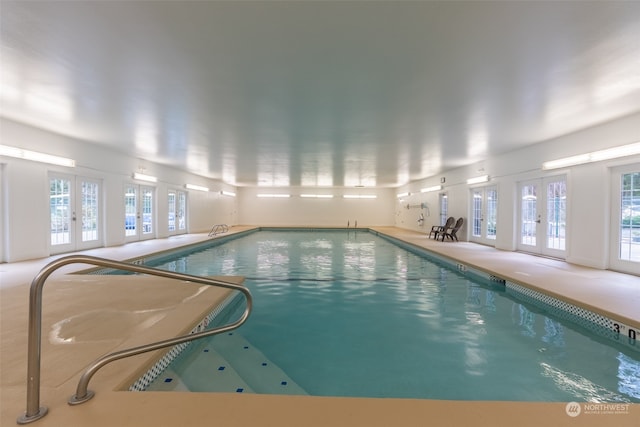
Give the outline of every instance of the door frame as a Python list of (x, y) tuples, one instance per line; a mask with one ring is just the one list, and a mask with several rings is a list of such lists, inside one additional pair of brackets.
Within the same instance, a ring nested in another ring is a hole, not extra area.
[[(497, 184), (492, 184), (490, 185), (478, 186), (470, 188), (469, 219), (468, 234), (469, 232), (469, 241), (491, 246), (495, 246), (496, 238), (496, 233), (493, 236), (488, 233), (488, 221), (490, 204), (488, 203), (489, 197), (489, 191), (493, 191), (497, 199), (498, 192), (498, 188)], [(479, 194), (481, 199), (481, 211), (479, 220), (480, 234), (474, 234), (476, 226), (475, 207), (476, 194)], [(497, 216), (498, 212), (497, 201), (496, 203), (495, 209), (496, 223), (496, 229), (497, 227)]]
[[(125, 242), (132, 242), (152, 239), (156, 237), (157, 233), (157, 187), (150, 185), (141, 184), (136, 182), (126, 182), (123, 188), (123, 197), (125, 198), (124, 209)], [(128, 188), (135, 188), (135, 211), (133, 221), (135, 233), (127, 235), (127, 227), (130, 227), (131, 215), (127, 213), (127, 206), (126, 201)], [(151, 210), (149, 214), (150, 226), (151, 231), (147, 232), (143, 231), (146, 224), (145, 212), (142, 211), (143, 207), (143, 190), (148, 189), (152, 191)]]
[[(49, 247), (49, 254), (58, 254), (73, 251), (91, 249), (103, 246), (103, 186), (102, 179), (59, 172), (50, 171), (47, 176), (47, 192), (49, 199), (49, 210), (47, 211), (49, 228), (49, 235), (47, 239)], [(51, 234), (52, 229), (51, 224), (52, 219), (51, 212), (51, 192), (50, 194), (51, 182), (54, 179), (65, 180), (69, 182), (69, 200), (68, 209), (70, 210), (68, 227), (69, 239), (67, 243), (56, 244), (52, 243)], [(96, 184), (98, 191), (97, 197), (96, 222), (96, 226), (95, 230), (97, 234), (96, 239), (88, 240), (83, 240), (83, 214), (82, 185), (86, 182)]]
[(635, 274), (640, 267), (640, 263), (635, 261), (621, 259), (619, 252), (620, 251), (621, 227), (620, 220), (622, 215), (621, 206), (621, 175), (629, 173), (634, 173), (640, 171), (640, 164), (635, 163), (627, 165), (611, 168), (609, 171), (610, 174), (611, 208), (609, 255), (608, 256), (610, 268), (618, 271)]
[[(566, 222), (563, 229), (564, 231), (564, 249), (550, 248), (547, 241), (548, 237), (547, 231), (551, 224), (548, 212), (548, 203), (547, 190), (550, 183), (559, 182), (564, 182), (565, 188), (565, 221), (568, 219), (566, 198), (568, 197), (567, 178), (567, 174), (562, 174), (520, 181), (517, 185), (517, 218), (516, 249), (520, 251), (562, 259), (566, 259), (566, 247), (568, 228)], [(522, 239), (525, 226), (523, 215), (523, 188), (526, 186), (535, 186), (536, 191), (531, 200), (535, 200), (535, 213), (533, 217), (529, 215), (526, 219), (526, 229), (532, 230), (535, 241), (535, 245), (524, 243)]]

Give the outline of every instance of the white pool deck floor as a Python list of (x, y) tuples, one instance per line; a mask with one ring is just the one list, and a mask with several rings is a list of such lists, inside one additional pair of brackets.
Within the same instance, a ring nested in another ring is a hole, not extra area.
[[(155, 391), (131, 392), (123, 391), (165, 351), (161, 350), (117, 361), (106, 366), (95, 375), (89, 386), (97, 395), (82, 405), (70, 406), (66, 402), (74, 392), (83, 369), (92, 361), (106, 353), (186, 333), (226, 297), (228, 291), (189, 283), (177, 287), (167, 279), (144, 277), (93, 276), (68, 274), (85, 269), (87, 265), (67, 265), (53, 274), (44, 288), (43, 305), (40, 405), (48, 407), (48, 414), (30, 425), (53, 427), (240, 426), (465, 426), (640, 426), (640, 403), (615, 407), (589, 406), (579, 401), (580, 414), (567, 410), (567, 402), (453, 401), (382, 398), (349, 398), (262, 394), (167, 392)], [(418, 246), (601, 314), (640, 330), (640, 276), (572, 265), (563, 261), (496, 249), (468, 242), (437, 242), (418, 232), (392, 227), (370, 227), (376, 231)], [(0, 427), (12, 426), (26, 409), (28, 296), (30, 283), (40, 269), (59, 256), (29, 261), (0, 264)], [(205, 233), (184, 235), (138, 242), (121, 246), (88, 250), (81, 254), (120, 260), (125, 260), (210, 239)], [(226, 235), (256, 228), (252, 226), (233, 226)], [(240, 284), (243, 278), (233, 277), (226, 279)]]

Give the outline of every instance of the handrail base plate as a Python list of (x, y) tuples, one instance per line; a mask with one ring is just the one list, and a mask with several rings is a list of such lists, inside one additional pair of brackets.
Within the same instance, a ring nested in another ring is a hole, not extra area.
[(91, 390), (87, 390), (85, 396), (78, 398), (76, 394), (72, 395), (68, 400), (68, 404), (72, 406), (84, 403), (94, 397), (95, 393)]
[(17, 418), (17, 423), (21, 425), (27, 424), (36, 421), (45, 416), (48, 412), (48, 408), (43, 406), (39, 408), (39, 410), (36, 414), (31, 416), (27, 416), (26, 411), (24, 414)]

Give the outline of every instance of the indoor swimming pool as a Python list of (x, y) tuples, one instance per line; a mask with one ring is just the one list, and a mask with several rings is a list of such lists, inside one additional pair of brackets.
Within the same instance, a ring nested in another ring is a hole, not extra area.
[[(241, 275), (254, 296), (254, 310), (246, 324), (233, 332), (192, 343), (147, 389), (240, 392), (334, 396), (384, 397), (462, 400), (640, 402), (640, 351), (634, 346), (620, 345), (506, 293), (504, 284), (463, 275), (450, 266), (401, 247), (371, 232), (350, 230), (308, 231), (281, 230), (256, 232), (150, 262), (151, 266), (198, 275)], [(220, 316), (232, 318), (241, 307), (232, 301)]]

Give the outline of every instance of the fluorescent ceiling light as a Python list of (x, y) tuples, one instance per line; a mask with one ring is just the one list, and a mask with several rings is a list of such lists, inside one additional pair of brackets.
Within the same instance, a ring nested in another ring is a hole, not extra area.
[(288, 194), (257, 194), (257, 197), (262, 198), (288, 198), (291, 196)]
[(489, 181), (489, 177), (488, 175), (485, 175), (481, 176), (468, 179), (466, 180), (467, 184), (474, 184), (481, 183)]
[(39, 152), (27, 150), (19, 148), (4, 145), (0, 145), (0, 155), (10, 157), (45, 163), (50, 164), (69, 167), (75, 167), (75, 160)]
[(236, 193), (228, 191), (223, 190), (219, 193), (225, 196), (234, 197), (236, 197)]
[(408, 192), (403, 192), (405, 193), (400, 193), (395, 196), (398, 198), (400, 198), (409, 196), (411, 194)]
[(191, 184), (185, 184), (185, 188), (192, 190), (207, 192), (209, 191), (209, 188), (207, 187)]
[(375, 195), (343, 195), (343, 198), (350, 199), (374, 199), (378, 197)]
[(420, 191), (424, 193), (425, 192), (429, 192), (438, 191), (442, 189), (442, 185), (437, 185), (435, 186), (427, 187), (420, 190)]
[(157, 182), (157, 177), (144, 174), (140, 173), (134, 173), (133, 176), (134, 179), (149, 182), (153, 182), (153, 183)]
[(318, 198), (329, 199), (334, 197), (333, 195), (329, 195), (311, 194), (300, 194), (300, 197), (305, 198)]
[(640, 154), (640, 142), (630, 144), (611, 148), (559, 159), (545, 162), (541, 165), (543, 170), (547, 170), (561, 168), (576, 165), (612, 159)]

